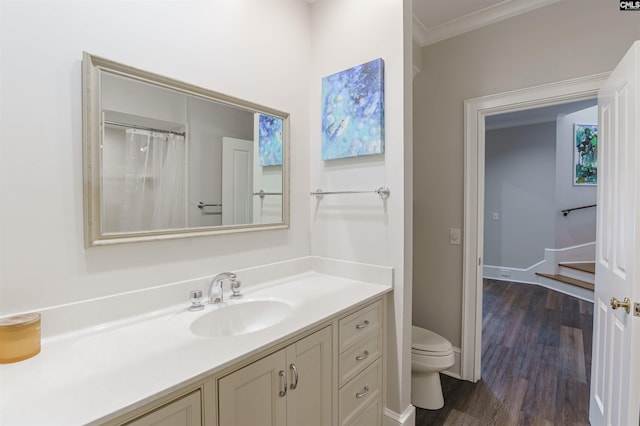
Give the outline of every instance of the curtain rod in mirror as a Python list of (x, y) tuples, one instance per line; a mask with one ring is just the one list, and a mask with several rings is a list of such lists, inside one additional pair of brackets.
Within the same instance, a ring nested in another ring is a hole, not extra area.
[(105, 120), (102, 122), (106, 125), (109, 125), (127, 128), (134, 129), (150, 131), (155, 132), (168, 133), (181, 136), (186, 137), (186, 132), (179, 132), (163, 129), (154, 128), (143, 126), (131, 124), (115, 122), (113, 121)]

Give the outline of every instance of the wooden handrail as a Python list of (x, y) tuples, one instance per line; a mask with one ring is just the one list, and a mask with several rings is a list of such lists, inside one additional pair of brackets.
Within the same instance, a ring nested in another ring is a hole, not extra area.
[(562, 210), (561, 211), (565, 217), (568, 216), (568, 215), (571, 211), (584, 209), (594, 207), (596, 207), (596, 204), (591, 204), (593, 205), (588, 205)]

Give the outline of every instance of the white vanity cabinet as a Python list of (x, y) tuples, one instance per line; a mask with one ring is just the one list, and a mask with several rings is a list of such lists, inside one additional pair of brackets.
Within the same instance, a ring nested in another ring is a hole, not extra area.
[(279, 351), (257, 361), (218, 380), (218, 398), (219, 426), (281, 426), (288, 425), (327, 426), (331, 425), (332, 411), (332, 327), (329, 326)]
[(308, 331), (292, 336), (285, 342), (252, 356), (253, 363), (246, 361), (217, 372), (187, 386), (101, 425), (118, 426), (201, 426), (381, 426), (384, 401), (383, 396), (386, 298), (380, 297), (370, 302), (330, 318)]
[(339, 320), (339, 400), (338, 404), (339, 424), (343, 426), (353, 426), (358, 425), (367, 426), (382, 425), (383, 362), (384, 325), (383, 301), (379, 300), (346, 317)]

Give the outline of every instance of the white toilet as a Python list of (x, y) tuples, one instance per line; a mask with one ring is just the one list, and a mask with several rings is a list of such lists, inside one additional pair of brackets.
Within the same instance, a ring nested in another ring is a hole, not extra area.
[(454, 355), (451, 343), (441, 336), (431, 331), (416, 326), (412, 326), (412, 385), (411, 401), (414, 406), (430, 410), (441, 409), (444, 405), (444, 401), (440, 378), (440, 372), (454, 365)]

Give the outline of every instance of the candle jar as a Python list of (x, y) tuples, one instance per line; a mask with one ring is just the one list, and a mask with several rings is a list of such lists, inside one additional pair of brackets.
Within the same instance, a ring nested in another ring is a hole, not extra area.
[(32, 357), (39, 353), (41, 349), (41, 318), (39, 313), (28, 313), (5, 318), (0, 318), (0, 364), (12, 363), (24, 360)]

